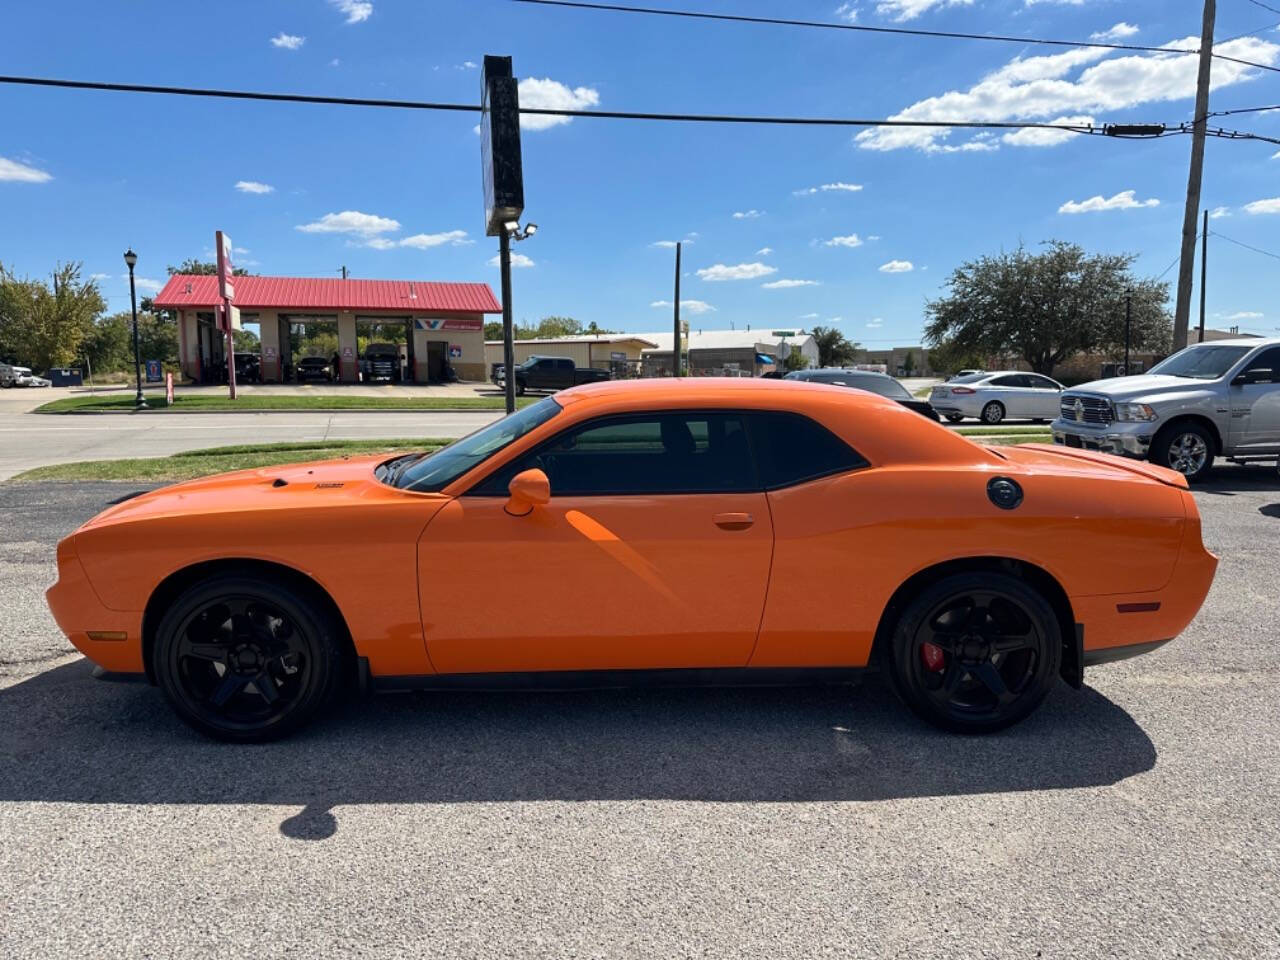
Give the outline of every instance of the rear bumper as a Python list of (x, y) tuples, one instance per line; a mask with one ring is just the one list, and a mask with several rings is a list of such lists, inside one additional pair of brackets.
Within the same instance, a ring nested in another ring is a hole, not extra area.
[(1089, 667), (1118, 661), (1130, 658), (1154, 651), (1170, 641), (1166, 640), (1150, 641), (1084, 652), (1084, 666)]
[(102, 604), (88, 580), (72, 545), (72, 538), (68, 537), (58, 547), (58, 580), (46, 593), (46, 599), (52, 614), (59, 627), (75, 647), (88, 658), (108, 671), (120, 673), (143, 673), (142, 640), (142, 613), (110, 610)]

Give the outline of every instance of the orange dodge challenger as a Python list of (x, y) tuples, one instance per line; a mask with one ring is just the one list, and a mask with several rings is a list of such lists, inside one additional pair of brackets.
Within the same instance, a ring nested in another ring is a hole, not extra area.
[(429, 455), (377, 456), (243, 471), (166, 487), (112, 506), (58, 544), (59, 581), (46, 594), (55, 619), (78, 649), (109, 671), (143, 673), (162, 688), (183, 720), (211, 736), (244, 742), (279, 737), (323, 713), (345, 687), (493, 688), (513, 684), (845, 681), (878, 664), (906, 703), (928, 721), (964, 733), (996, 730), (1032, 712), (1058, 677), (1079, 687), (1085, 666), (1147, 652), (1177, 635), (1198, 612), (1218, 563), (1202, 545), (1198, 510), (1182, 476), (1159, 466), (1045, 444), (985, 449), (885, 398), (846, 388), (781, 381), (697, 379), (593, 384), (548, 397)]

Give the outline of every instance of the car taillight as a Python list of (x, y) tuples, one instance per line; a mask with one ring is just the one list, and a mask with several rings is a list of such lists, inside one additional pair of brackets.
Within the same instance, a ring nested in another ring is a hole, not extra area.
[(973, 394), (976, 392), (972, 388), (962, 387), (954, 387), (951, 392), (954, 394)]

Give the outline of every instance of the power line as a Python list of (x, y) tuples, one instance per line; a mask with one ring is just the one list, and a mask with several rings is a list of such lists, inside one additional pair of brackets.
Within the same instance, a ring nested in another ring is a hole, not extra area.
[(1274, 13), (1280, 14), (1280, 9), (1270, 6), (1265, 3), (1260, 2), (1260, 0), (1247, 0), (1251, 3), (1256, 6)]
[[(1155, 281), (1157, 282), (1165, 276), (1174, 265), (1178, 264), (1181, 258), (1181, 254), (1179, 253), (1160, 274), (1155, 277)], [(1200, 239), (1201, 235), (1198, 234), (1196, 238), (1197, 242)]]
[[(703, 114), (520, 107), (520, 114), (577, 118), (619, 119), (676, 122), (802, 126), (1017, 130), (1022, 129), (1054, 130), (1119, 139), (1148, 139), (1190, 133), (1190, 125), (1141, 124), (1159, 132), (1134, 136), (1108, 132), (1108, 125), (1048, 123), (1025, 121), (926, 120)], [(346, 97), (92, 81), (0, 75), (0, 83), (42, 87), (258, 101), (479, 113), (482, 108), (477, 104)], [(1218, 128), (1207, 131), (1208, 135), (1230, 139), (1248, 139), (1280, 144), (1280, 139), (1243, 131), (1233, 131)]]
[(1222, 111), (1211, 111), (1206, 117), (1223, 116), (1245, 113), (1264, 112), (1269, 111), (1280, 110), (1280, 104), (1275, 105), (1271, 105), (1234, 109)]
[[(972, 40), (1078, 48), (1089, 48), (1165, 54), (1199, 54), (1198, 50), (1090, 41), (1082, 41), (918, 29), (914, 28), (877, 26), (771, 17), (762, 17), (688, 10), (654, 8), (621, 4), (589, 2), (582, 0), (510, 0), (516, 3), (580, 10), (648, 15), (712, 21), (825, 29), (874, 34)], [(1215, 58), (1279, 73), (1280, 68), (1213, 52)]]
[(1269, 251), (1258, 248), (1234, 239), (1215, 230), (1211, 234), (1211, 236), (1226, 240), (1236, 245), (1252, 251), (1275, 259), (1280, 260), (1280, 255)]

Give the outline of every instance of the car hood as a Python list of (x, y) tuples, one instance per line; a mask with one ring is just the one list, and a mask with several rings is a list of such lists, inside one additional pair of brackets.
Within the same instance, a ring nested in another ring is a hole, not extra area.
[(167, 486), (129, 498), (100, 513), (80, 529), (86, 529), (112, 524), (188, 514), (232, 513), (242, 511), (346, 503), (373, 497), (405, 495), (400, 491), (381, 483), (373, 474), (377, 465), (393, 458), (395, 454), (381, 453), (331, 460), (264, 467), (220, 474)]
[(1182, 377), (1148, 374), (1093, 381), (1065, 389), (1063, 394), (1086, 393), (1102, 395), (1115, 400), (1128, 400), (1162, 395), (1177, 394), (1181, 396), (1210, 389), (1211, 382)]

